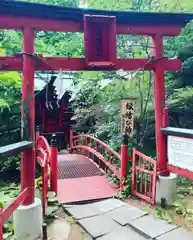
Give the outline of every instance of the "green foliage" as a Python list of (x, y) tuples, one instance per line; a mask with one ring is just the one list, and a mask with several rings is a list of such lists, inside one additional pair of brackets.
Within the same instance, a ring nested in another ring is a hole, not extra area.
[[(19, 186), (15, 184), (9, 184), (1, 186), (0, 187), (0, 210), (1, 212), (1, 208), (6, 208), (9, 204), (13, 202), (14, 199), (18, 196), (19, 192)], [(12, 221), (12, 217), (10, 217), (3, 226), (3, 239), (9, 239), (9, 238), (13, 233), (14, 230)]]
[[(155, 156), (154, 110), (153, 105), (153, 86), (152, 75), (148, 73), (139, 73), (132, 78), (130, 73), (124, 73), (124, 76), (116, 72), (80, 72), (76, 74), (76, 80), (78, 92), (75, 98), (74, 105), (75, 114), (78, 120), (77, 125), (83, 129), (87, 128), (88, 131), (109, 144), (114, 149), (119, 151), (121, 141), (120, 116), (120, 101), (122, 98), (135, 97), (137, 102), (134, 137), (131, 139), (130, 148), (134, 146), (151, 156)], [(193, 104), (192, 97), (193, 93), (192, 89), (193, 85), (192, 81), (193, 77), (193, 23), (189, 23), (182, 31), (179, 37), (175, 38), (166, 38), (164, 43), (165, 51), (165, 55), (171, 57), (178, 56), (183, 62), (182, 70), (178, 72), (167, 74), (166, 79), (167, 103), (169, 107), (170, 117), (170, 125), (173, 126), (192, 128), (192, 120), (193, 116), (192, 112)], [(19, 107), (20, 99), (21, 77), (19, 73), (0, 73), (0, 139), (2, 145), (19, 140), (19, 132), (14, 130), (20, 128), (20, 112)], [(60, 33), (36, 31), (36, 53), (54, 56), (69, 56), (77, 57), (84, 56), (83, 41), (83, 34), (79, 33)], [(105, 1), (101, 0), (87, 0), (88, 8), (119, 10), (154, 11), (193, 11), (192, 0), (182, 1), (176, 0), (172, 1), (166, 0), (109, 0)], [(141, 58), (153, 55), (152, 54), (151, 38), (136, 36), (125, 36), (121, 35), (117, 37), (117, 56), (123, 58)], [(14, 55), (21, 51), (22, 33), (17, 31), (0, 31), (0, 55)], [(79, 5), (79, 0), (26, 0), (26, 2), (30, 2), (50, 4), (74, 7)], [(18, 157), (9, 159), (3, 163), (0, 170), (2, 173), (17, 166)], [(108, 80), (112, 80), (107, 84)]]
[(10, 181), (17, 181), (20, 173), (20, 166), (21, 162), (20, 155), (16, 156), (15, 156), (4, 159), (3, 164), (0, 165), (0, 171), (1, 179), (6, 179)]
[[(1, 111), (0, 118), (0, 146), (10, 144), (14, 142), (19, 141), (20, 137), (20, 109), (21, 87), (21, 77), (20, 73), (14, 72), (1, 72), (0, 75), (0, 113)], [(10, 179), (10, 177), (15, 180), (19, 173), (18, 168), (19, 157), (15, 156), (16, 157), (11, 157), (6, 159), (2, 161), (0, 166), (1, 180), (6, 178)], [(1, 56), (5, 55), (5, 51), (0, 47), (0, 54)], [(11, 51), (9, 47), (8, 52)]]
[(101, 0), (96, 1), (94, 0), (88, 0), (88, 6), (96, 9), (100, 9), (113, 10), (128, 10), (130, 9), (132, 4), (131, 5), (131, 0), (118, 0), (120, 1), (114, 0), (109, 0), (105, 1)]
[(48, 4), (58, 5), (62, 6), (71, 7), (77, 7), (78, 0), (77, 2), (77, 0), (21, 0), (23, 1), (35, 3)]

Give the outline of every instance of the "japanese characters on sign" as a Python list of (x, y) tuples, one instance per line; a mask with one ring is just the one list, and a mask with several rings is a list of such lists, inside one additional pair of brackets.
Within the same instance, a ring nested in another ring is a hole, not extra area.
[(186, 169), (190, 171), (193, 171), (193, 139), (189, 138), (173, 136), (168, 136), (168, 160), (169, 164), (179, 168)]
[(102, 30), (100, 27), (97, 31), (96, 38), (96, 55), (97, 57), (101, 57), (102, 55)]
[(135, 101), (136, 100), (132, 99), (121, 100), (121, 112), (122, 130), (122, 134), (126, 134), (128, 137), (132, 137), (133, 133), (134, 126), (134, 122), (135, 106)]

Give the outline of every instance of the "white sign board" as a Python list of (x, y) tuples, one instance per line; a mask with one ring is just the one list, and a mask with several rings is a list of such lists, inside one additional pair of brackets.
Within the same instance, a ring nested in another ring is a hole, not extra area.
[(193, 171), (193, 139), (187, 138), (182, 137), (168, 136), (168, 161), (170, 165), (191, 171)]

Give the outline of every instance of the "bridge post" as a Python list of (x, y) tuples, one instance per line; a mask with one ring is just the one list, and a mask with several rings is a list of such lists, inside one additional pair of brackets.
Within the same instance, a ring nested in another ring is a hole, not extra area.
[(69, 149), (70, 153), (72, 153), (73, 141), (72, 137), (73, 139), (73, 131), (74, 130), (70, 129), (70, 134), (69, 145)]
[(122, 192), (125, 185), (125, 181), (127, 177), (128, 163), (128, 137), (125, 133), (123, 136), (123, 142), (121, 146), (121, 174), (120, 187), (120, 189)]
[(51, 171), (51, 190), (57, 194), (57, 182), (58, 178), (57, 174), (58, 164), (58, 149), (56, 135), (54, 134), (53, 133), (50, 146), (51, 148), (51, 157), (50, 161)]
[(38, 125), (36, 128), (36, 142), (39, 137), (40, 135), (40, 127)]

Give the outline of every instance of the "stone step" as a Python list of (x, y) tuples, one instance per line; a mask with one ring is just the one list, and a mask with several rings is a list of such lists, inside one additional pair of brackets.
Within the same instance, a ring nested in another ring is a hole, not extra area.
[(180, 240), (188, 240), (193, 239), (193, 233), (188, 232), (182, 228), (180, 228), (175, 225), (170, 224), (163, 220), (155, 218), (147, 213), (138, 208), (134, 207), (119, 200), (114, 198), (109, 199), (86, 204), (78, 205), (69, 205), (64, 206), (65, 210), (76, 218), (78, 222), (83, 228), (93, 239), (102, 240), (143, 240), (147, 239), (160, 240), (173, 240), (171, 239)]

